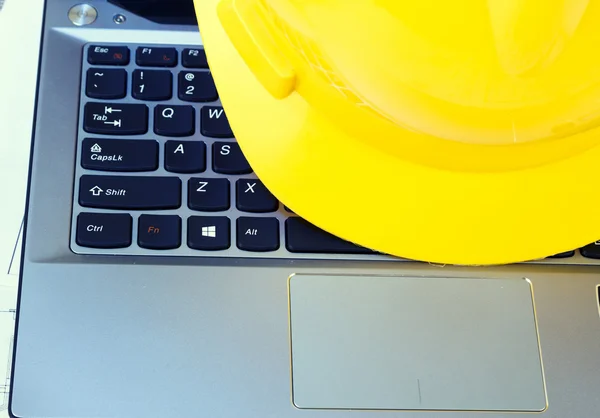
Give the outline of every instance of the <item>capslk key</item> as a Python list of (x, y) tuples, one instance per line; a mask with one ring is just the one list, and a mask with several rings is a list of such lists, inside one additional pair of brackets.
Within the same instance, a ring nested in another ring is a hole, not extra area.
[(85, 175), (80, 178), (79, 197), (79, 205), (86, 207), (117, 209), (131, 209), (135, 210), (148, 209), (172, 209), (179, 208), (181, 204), (181, 180), (176, 177), (149, 177), (127, 176), (101, 176)]
[(84, 114), (84, 130), (90, 133), (116, 135), (124, 135), (145, 134), (148, 129), (148, 107), (143, 104), (101, 103), (90, 102), (85, 105)]
[(158, 169), (158, 142), (154, 140), (127, 139), (111, 139), (85, 138), (82, 144), (81, 157), (81, 163), (82, 167), (90, 170), (131, 172), (140, 171), (152, 171)]

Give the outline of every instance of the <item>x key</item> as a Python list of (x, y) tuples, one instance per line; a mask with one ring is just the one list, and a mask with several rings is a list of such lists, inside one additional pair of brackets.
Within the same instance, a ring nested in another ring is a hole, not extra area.
[(263, 184), (259, 179), (239, 179), (236, 184), (236, 205), (239, 210), (246, 212), (260, 213), (261, 212), (272, 212), (277, 210), (279, 206), (279, 202)]

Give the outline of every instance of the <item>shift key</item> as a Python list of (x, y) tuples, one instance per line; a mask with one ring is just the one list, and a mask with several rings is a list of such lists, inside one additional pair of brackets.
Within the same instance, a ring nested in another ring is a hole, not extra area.
[(146, 210), (153, 209), (175, 209), (181, 207), (181, 180), (177, 177), (104, 176), (84, 175), (80, 178), (79, 193), (79, 204), (85, 207), (115, 209)]
[(145, 134), (148, 129), (148, 107), (144, 104), (101, 103), (95, 102), (90, 102), (85, 104), (84, 113), (84, 130), (90, 133), (114, 135), (128, 135)]

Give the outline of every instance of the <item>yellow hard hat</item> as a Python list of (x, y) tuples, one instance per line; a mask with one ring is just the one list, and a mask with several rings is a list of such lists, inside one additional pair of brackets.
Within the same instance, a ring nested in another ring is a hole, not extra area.
[(196, 0), (196, 11), (209, 62), (227, 115), (240, 146), (259, 177), (273, 193), (296, 213), (319, 227), (354, 243), (396, 256), (441, 263), (472, 264), (509, 263), (544, 257), (588, 244), (600, 238), (600, 217), (594, 213), (600, 201), (596, 171), (600, 169), (600, 0)]

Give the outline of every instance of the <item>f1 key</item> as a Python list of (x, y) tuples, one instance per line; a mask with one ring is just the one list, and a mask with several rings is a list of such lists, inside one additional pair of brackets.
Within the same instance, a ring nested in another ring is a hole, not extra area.
[(174, 48), (146, 47), (139, 47), (136, 52), (136, 61), (137, 65), (142, 66), (169, 67), (174, 67), (177, 63), (177, 50)]

